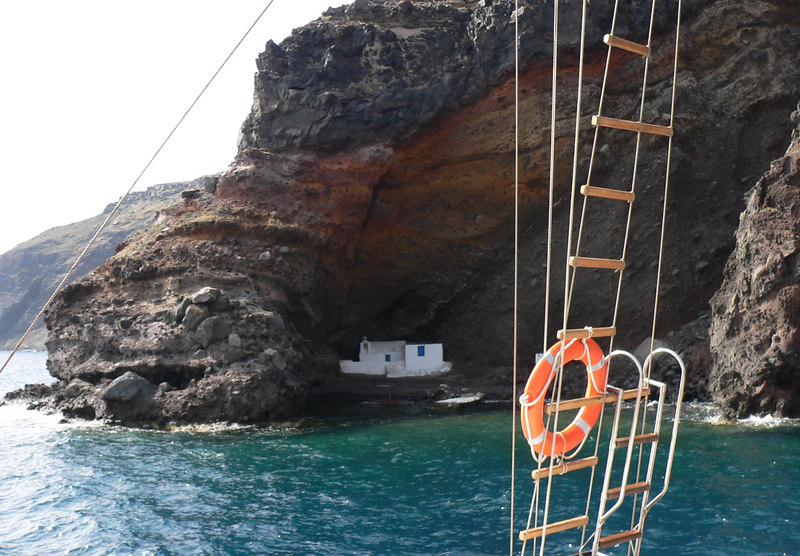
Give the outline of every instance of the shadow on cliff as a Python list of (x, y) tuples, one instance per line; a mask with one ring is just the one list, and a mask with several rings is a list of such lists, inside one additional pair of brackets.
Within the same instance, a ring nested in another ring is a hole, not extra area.
[[(331, 10), (278, 45), (270, 43), (258, 60), (255, 103), (243, 129), (240, 153), (213, 190), (164, 213), (156, 227), (139, 235), (90, 276), (63, 293), (48, 315), (50, 371), (61, 380), (60, 395), (76, 380), (84, 381), (61, 406), (93, 406), (98, 417), (125, 418), (126, 414), (96, 401), (124, 372), (133, 371), (152, 385), (144, 421), (221, 420), (256, 421), (281, 419), (301, 412), (310, 389), (335, 377), (337, 358), (352, 356), (361, 337), (442, 342), (458, 377), (479, 385), (507, 385), (512, 353), (514, 148), (514, 108), (512, 3), (360, 2)], [(685, 2), (670, 194), (656, 336), (673, 344), (695, 366), (689, 397), (706, 397), (708, 301), (721, 284), (723, 264), (732, 250), (743, 194), (781, 152), (791, 128), (788, 117), (800, 95), (800, 14), (783, 2), (697, 2)], [(525, 368), (542, 347), (544, 300), (550, 98), (549, 3), (528, 2), (519, 17), (522, 30), (520, 221), (520, 357)], [(651, 334), (663, 189), (665, 138), (645, 139), (618, 318), (618, 346), (633, 350)], [(550, 339), (560, 320), (574, 120), (577, 26), (566, 23), (558, 104), (554, 257)], [(659, 7), (644, 119), (662, 124), (670, 106), (673, 1)], [(581, 144), (591, 141), (590, 116), (596, 111), (606, 50), (599, 42), (609, 25), (611, 2), (593, 0), (585, 74)], [(622, 52), (609, 81), (606, 102), (616, 117), (636, 119), (643, 59)], [(595, 178), (617, 188), (633, 176), (633, 135), (611, 130), (601, 135)], [(572, 306), (570, 322), (606, 327), (613, 311), (615, 284), (588, 274)], [(587, 215), (586, 225), (599, 232), (586, 236), (583, 247), (590, 256), (607, 256), (620, 248), (625, 224), (617, 208), (603, 206)], [(617, 29), (639, 39), (644, 3), (628, 2)], [(193, 300), (200, 290), (211, 287), (223, 304)], [(192, 377), (177, 384), (161, 379), (170, 367)], [(580, 172), (585, 172), (589, 152), (580, 147)], [(565, 22), (574, 21), (576, 6), (568, 4)], [(199, 322), (185, 323), (191, 307)]]

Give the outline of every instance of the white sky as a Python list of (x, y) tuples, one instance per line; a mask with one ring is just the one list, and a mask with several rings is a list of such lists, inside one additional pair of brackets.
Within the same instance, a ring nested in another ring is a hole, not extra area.
[[(0, 0), (0, 254), (49, 228), (91, 217), (121, 197), (198, 93), (264, 7), (269, 0), (139, 0), (132, 2), (105, 0)], [(137, 190), (159, 183), (188, 180), (225, 169), (234, 158), (239, 129), (252, 104), (255, 59), (269, 38), (279, 42), (294, 29), (316, 18), (330, 6), (350, 3), (345, 0), (276, 0), (139, 183)]]

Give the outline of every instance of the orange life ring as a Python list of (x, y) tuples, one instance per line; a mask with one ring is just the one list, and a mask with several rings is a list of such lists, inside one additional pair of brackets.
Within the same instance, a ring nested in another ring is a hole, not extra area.
[[(522, 406), (521, 415), (523, 433), (534, 451), (545, 456), (562, 455), (580, 445), (596, 422), (602, 409), (602, 404), (583, 406), (571, 423), (564, 429), (555, 433), (550, 432), (545, 429), (543, 414), (545, 395), (555, 375), (554, 364), (561, 351), (562, 340), (551, 347), (533, 369), (520, 400)], [(563, 364), (577, 360), (583, 362), (587, 370), (587, 384), (585, 396), (589, 397), (601, 394), (605, 390), (607, 375), (607, 364), (602, 348), (592, 339), (567, 342), (563, 355)]]

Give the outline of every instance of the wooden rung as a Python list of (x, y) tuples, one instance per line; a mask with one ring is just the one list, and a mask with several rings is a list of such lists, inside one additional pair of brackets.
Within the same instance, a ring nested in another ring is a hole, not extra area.
[(635, 196), (632, 191), (625, 191), (586, 185), (580, 187), (580, 193), (586, 196), (626, 201), (630, 203), (634, 201)]
[[(636, 482), (638, 483), (628, 484), (625, 490), (625, 495), (631, 495), (636, 494), (650, 490), (650, 484), (646, 482)], [(621, 487), (616, 488), (607, 490), (607, 496), (609, 500), (618, 499), (621, 491)]]
[[(544, 409), (545, 413), (550, 414), (554, 413), (557, 405), (559, 412), (598, 404), (611, 403), (617, 401), (617, 395), (613, 393), (606, 393), (604, 394), (588, 397), (565, 400), (557, 404), (554, 402), (546, 404)], [(637, 389), (623, 390), (622, 400), (630, 400), (637, 398)], [(642, 392), (642, 397), (647, 397), (650, 393), (649, 387), (643, 387)]]
[(588, 514), (586, 515), (548, 524), (545, 528), (544, 526), (520, 531), (519, 538), (522, 542), (530, 539), (537, 538), (554, 533), (570, 529), (582, 527), (588, 524), (589, 520)]
[(568, 339), (580, 339), (598, 337), (612, 337), (616, 335), (616, 327), (600, 327), (596, 328), (566, 329), (566, 335), (564, 330), (560, 330), (556, 333), (559, 340)]
[(569, 258), (569, 264), (574, 267), (594, 268), (603, 269), (621, 270), (625, 268), (626, 261), (622, 260), (575, 256)]
[(673, 128), (669, 126), (664, 126), (607, 117), (594, 115), (592, 118), (592, 125), (598, 127), (605, 127), (665, 136), (672, 137), (673, 133)]
[(560, 465), (556, 465), (551, 468), (549, 467), (544, 467), (541, 469), (532, 471), (532, 478), (535, 480), (548, 477), (552, 474), (555, 475), (559, 475), (586, 468), (595, 466), (598, 462), (598, 457), (593, 456), (577, 460), (569, 461)]
[[(634, 436), (633, 443), (634, 446), (644, 444), (653, 443), (659, 440), (659, 436), (658, 433), (645, 433), (647, 434), (638, 435)], [(615, 443), (617, 449), (626, 447), (628, 443), (630, 437), (625, 437), (616, 439)]]
[(637, 529), (632, 529), (634, 530), (626, 531), (605, 537), (599, 538), (599, 548), (605, 548), (612, 547), (625, 542), (629, 542), (637, 539), (641, 537), (641, 532)]
[(603, 38), (604, 43), (612, 47), (618, 48), (646, 57), (650, 55), (651, 50), (649, 46), (633, 42), (607, 33)]

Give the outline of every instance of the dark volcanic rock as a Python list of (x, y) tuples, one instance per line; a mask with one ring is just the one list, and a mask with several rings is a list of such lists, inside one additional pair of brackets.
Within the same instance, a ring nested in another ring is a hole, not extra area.
[[(298, 371), (304, 357), (297, 332), (286, 325), (276, 312), (262, 308), (251, 291), (214, 289), (211, 296), (194, 296), (205, 305), (190, 305), (183, 325), (165, 318), (180, 301), (198, 292), (197, 276), (170, 276), (168, 282), (176, 291), (156, 300), (140, 294), (138, 281), (108, 288), (110, 281), (98, 271), (77, 285), (70, 286), (48, 314), (48, 324), (55, 332), (49, 341), (51, 373), (62, 380), (52, 388), (55, 405), (68, 416), (99, 418), (130, 424), (165, 424), (185, 422), (258, 422), (287, 419), (303, 409), (309, 380), (318, 380), (319, 372), (312, 368)], [(203, 307), (206, 318), (194, 329), (184, 325), (193, 308)], [(264, 345), (274, 346), (288, 355), (285, 361), (263, 356)], [(62, 317), (62, 311), (70, 310), (82, 306), (80, 319)], [(91, 301), (100, 295), (111, 302), (114, 311)], [(115, 324), (123, 314), (131, 324), (123, 329)], [(234, 300), (224, 305), (217, 303), (223, 297)], [(291, 374), (283, 372), (289, 364), (293, 365)]]
[(800, 109), (792, 115), (796, 125), (790, 145), (784, 157), (774, 161), (770, 169), (748, 194), (747, 207), (740, 217), (736, 248), (726, 265), (723, 285), (712, 300), (713, 320), (711, 329), (712, 373), (710, 386), (716, 403), (731, 417), (740, 417), (753, 413), (773, 413), (780, 416), (800, 417)]
[(226, 322), (218, 316), (213, 316), (203, 321), (198, 327), (197, 330), (199, 340), (203, 347), (206, 348), (213, 342), (220, 340), (227, 337), (229, 333), (229, 328)]
[[(204, 306), (190, 304), (185, 310), (182, 319), (176, 319), (176, 322), (181, 322), (188, 329), (192, 331), (197, 330), (198, 326), (209, 316), (209, 310)], [(179, 310), (177, 314), (181, 314)]]
[[(335, 377), (337, 356), (349, 356), (363, 336), (442, 342), (456, 369), (474, 380), (507, 375), (512, 351), (513, 263), (514, 102), (512, 1), (453, 2), (362, 2), (331, 10), (278, 45), (270, 44), (259, 59), (255, 101), (236, 160), (215, 183), (162, 214), (156, 226), (127, 243), (95, 273), (63, 291), (48, 314), (50, 369), (65, 385), (76, 378), (92, 384), (60, 406), (124, 422), (263, 421), (298, 415), (311, 388)], [(700, 366), (708, 362), (705, 340), (696, 333), (731, 249), (743, 194), (783, 150), (791, 125), (787, 118), (800, 96), (800, 10), (784, 1), (685, 0), (681, 55), (658, 329), (651, 332), (666, 159), (664, 137), (643, 138), (617, 324), (617, 346), (633, 349), (653, 334)], [(520, 182), (520, 354), (525, 361), (541, 350), (548, 176), (551, 2), (523, 2), (522, 31)], [(563, 305), (563, 280), (576, 87), (577, 0), (564, 3), (557, 136), (553, 310)], [(649, 123), (667, 123), (671, 101), (674, 1), (659, 3), (643, 118)], [(597, 109), (607, 51), (600, 38), (610, 30), (611, 0), (591, 0), (580, 143), (592, 144), (591, 116)], [(592, 179), (597, 186), (630, 187), (634, 168), (635, 134), (601, 129)], [(643, 59), (620, 52), (605, 94), (604, 116), (638, 119)], [(590, 256), (620, 256), (627, 212), (616, 203), (587, 213), (581, 253)], [(614, 312), (616, 276), (605, 283), (591, 274), (572, 301), (571, 324), (607, 326)], [(129, 370), (158, 387), (130, 414), (99, 399), (107, 384)], [(649, 2), (622, 2), (617, 34), (643, 41)], [(592, 151), (579, 147), (579, 178), (583, 179)], [(220, 292), (218, 296), (192, 298), (204, 286)], [(690, 391), (704, 396), (703, 385), (693, 382)], [(553, 339), (558, 315), (547, 336)]]
[[(361, 2), (328, 10), (322, 19), (296, 31), (279, 46), (270, 41), (257, 61), (254, 108), (242, 127), (240, 149), (257, 148), (273, 151), (300, 148), (334, 153), (371, 143), (403, 140), (444, 114), (482, 98), (488, 89), (514, 70), (514, 2), (443, 2), (428, 0), (409, 2)], [(520, 1), (520, 57), (523, 63), (550, 54), (552, 41), (552, 2)], [(612, 0), (594, 0), (586, 35), (589, 41), (599, 42), (610, 26)], [(561, 43), (573, 46), (579, 43), (580, 2), (563, 2)], [(618, 28), (623, 34), (649, 20), (650, 5), (635, 3), (620, 10)], [(658, 28), (665, 26), (675, 11), (676, 1), (658, 2)], [(688, 13), (698, 0), (684, 1)]]
[[(128, 403), (132, 402), (141, 396), (145, 396), (152, 393), (152, 386), (148, 381), (132, 371), (127, 371), (122, 375), (113, 380), (108, 386), (102, 396), (103, 400), (107, 402), (119, 402)], [(78, 379), (70, 382), (70, 386), (68, 386), (68, 395), (70, 388)]]

